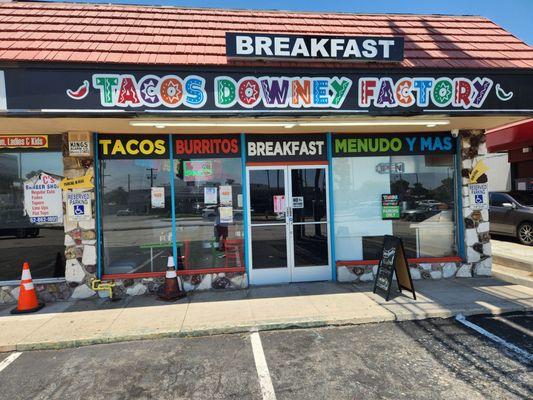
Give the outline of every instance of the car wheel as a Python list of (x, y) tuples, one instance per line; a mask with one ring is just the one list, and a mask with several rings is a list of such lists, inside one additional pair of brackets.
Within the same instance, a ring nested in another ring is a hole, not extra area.
[(520, 225), (518, 229), (518, 239), (522, 244), (532, 246), (533, 244), (533, 224), (529, 222), (525, 222)]

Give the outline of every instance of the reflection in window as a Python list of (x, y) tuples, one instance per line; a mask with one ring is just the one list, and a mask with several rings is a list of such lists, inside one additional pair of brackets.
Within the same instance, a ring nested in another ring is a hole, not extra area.
[(165, 271), (168, 256), (172, 254), (172, 225), (170, 191), (170, 163), (168, 159), (139, 159), (135, 160), (100, 160), (101, 171), (100, 175), (102, 224), (103, 232), (103, 262), (105, 274), (133, 273)]
[[(346, 260), (379, 259), (384, 234), (392, 234), (402, 238), (408, 257), (439, 257), (456, 255), (454, 224), (454, 159), (452, 155), (420, 155), (416, 156), (393, 156), (338, 158), (333, 159), (334, 181), (336, 251), (337, 258)], [(381, 194), (398, 194), (400, 203), (400, 219), (392, 220), (382, 220), (381, 215)]]
[(19, 280), (23, 262), (29, 262), (33, 279), (64, 277), (64, 231), (63, 224), (32, 224), (24, 209), (24, 197), (23, 182), (43, 172), (53, 175), (63, 176), (63, 160), (61, 151), (1, 152), (0, 154), (0, 281)]
[(176, 232), (179, 260), (178, 269), (232, 268), (237, 267), (244, 268), (244, 253), (243, 208), (241, 162), (240, 158), (220, 158), (214, 159), (175, 160), (174, 168), (175, 176), (175, 202)]

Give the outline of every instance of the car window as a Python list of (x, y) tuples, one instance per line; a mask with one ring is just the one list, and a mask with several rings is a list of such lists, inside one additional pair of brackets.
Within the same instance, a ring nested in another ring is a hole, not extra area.
[(511, 202), (507, 195), (500, 193), (490, 193), (490, 205), (493, 206), (500, 206), (500, 207), (504, 204), (502, 203)]
[(519, 203), (524, 206), (533, 206), (533, 194), (524, 192), (525, 193), (512, 193), (511, 197), (512, 197)]

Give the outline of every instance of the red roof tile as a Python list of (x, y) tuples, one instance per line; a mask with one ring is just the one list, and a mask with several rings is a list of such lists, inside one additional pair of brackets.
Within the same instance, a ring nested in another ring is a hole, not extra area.
[[(303, 67), (300, 62), (230, 61), (225, 56), (225, 32), (230, 31), (310, 34), (397, 36), (405, 37), (405, 58), (399, 67), (442, 68), (469, 68), (488, 67), (533, 68), (533, 49), (488, 19), (477, 16), (354, 14), (243, 10), (203, 9), (95, 4), (14, 2), (0, 4), (0, 62), (58, 62), (174, 65), (247, 66)], [(354, 65), (343, 63), (327, 63), (331, 67), (346, 68)], [(323, 63), (312, 62), (303, 64), (307, 67), (324, 67)], [(379, 67), (386, 64), (362, 63), (358, 67)]]

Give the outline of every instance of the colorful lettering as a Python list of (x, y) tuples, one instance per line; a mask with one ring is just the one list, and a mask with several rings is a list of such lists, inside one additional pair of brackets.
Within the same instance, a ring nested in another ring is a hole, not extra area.
[(308, 79), (293, 79), (291, 83), (292, 97), (291, 106), (296, 107), (302, 105), (305, 107), (310, 105), (312, 101), (311, 94), (311, 81)]
[(476, 78), (473, 82), (473, 86), (476, 92), (473, 97), (473, 106), (477, 108), (481, 107), (489, 93), (493, 85), (493, 81), (487, 78)]
[(336, 77), (331, 80), (330, 85), (334, 93), (331, 103), (332, 107), (339, 108), (343, 104), (346, 97), (352, 84), (351, 80), (344, 78), (339, 79)]
[(288, 78), (274, 78), (262, 77), (260, 81), (263, 94), (263, 100), (266, 107), (282, 107), (287, 105), (289, 86), (290, 82)]
[(247, 77), (240, 80), (238, 86), (238, 90), (239, 102), (245, 107), (251, 108), (258, 104), (261, 99), (260, 94), (260, 86), (256, 80)]
[(93, 75), (93, 85), (96, 89), (100, 90), (100, 98), (102, 106), (110, 107), (115, 105), (114, 97), (115, 89), (118, 85), (119, 81), (118, 76), (114, 75)]
[(396, 107), (396, 101), (394, 96), (393, 89), (394, 85), (391, 78), (381, 78), (381, 84), (379, 90), (377, 99), (375, 103), (376, 107)]
[(178, 77), (171, 75), (162, 78), (159, 91), (161, 99), (164, 104), (169, 107), (177, 107), (181, 103), (183, 96), (183, 85), (181, 81)]
[(228, 108), (234, 105), (236, 101), (236, 81), (229, 77), (216, 77), (215, 80), (216, 96), (215, 98), (216, 106), (220, 108)]
[(453, 80), (455, 94), (454, 95), (453, 105), (457, 107), (469, 108), (471, 102), (471, 98), (472, 86), (469, 80), (462, 78), (457, 78)]
[(448, 78), (439, 78), (435, 83), (431, 92), (431, 95), (434, 103), (439, 107), (443, 107), (448, 106), (451, 102), (453, 98), (453, 86), (452, 81)]
[(185, 101), (188, 106), (192, 108), (201, 108), (205, 103), (207, 99), (205, 92), (205, 79), (198, 76), (188, 76), (185, 81), (185, 89), (187, 93)]

